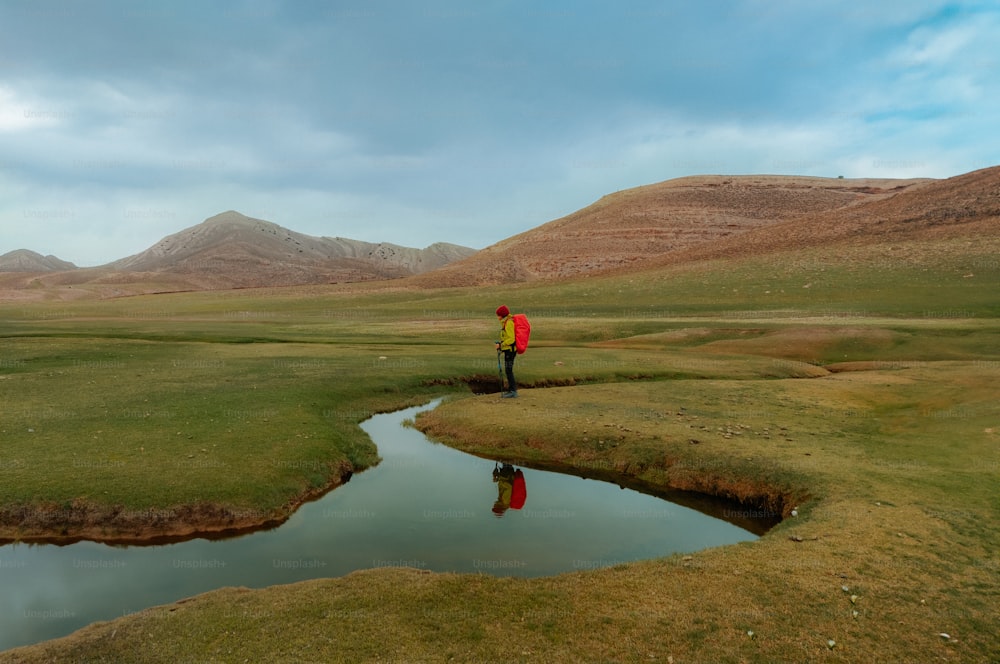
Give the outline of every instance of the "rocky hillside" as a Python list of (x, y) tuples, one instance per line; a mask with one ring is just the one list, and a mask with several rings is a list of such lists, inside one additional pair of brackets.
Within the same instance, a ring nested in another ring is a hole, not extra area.
[(677, 179), (609, 194), (586, 208), (500, 242), (433, 273), (411, 280), (425, 286), (449, 286), (520, 282), (620, 269), (701, 246), (707, 247), (757, 229), (836, 210), (848, 210), (890, 198), (906, 190), (932, 181), (922, 180), (841, 179), (781, 176), (696, 176)]

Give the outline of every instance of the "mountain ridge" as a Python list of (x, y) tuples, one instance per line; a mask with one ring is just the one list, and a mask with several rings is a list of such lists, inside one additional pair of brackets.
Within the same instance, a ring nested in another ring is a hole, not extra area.
[(350, 265), (363, 273), (365, 264), (371, 263), (374, 276), (404, 276), (432, 270), (458, 258), (469, 255), (476, 250), (440, 241), (420, 250), (387, 242), (373, 243), (340, 237), (316, 237), (291, 230), (273, 222), (246, 216), (231, 210), (212, 216), (201, 223), (165, 237), (144, 251), (112, 262), (102, 267), (126, 271), (149, 272), (195, 270), (219, 267), (241, 257), (260, 267), (276, 263), (310, 265), (318, 270), (337, 271), (328, 261), (362, 261)]
[(293, 231), (273, 222), (254, 218), (229, 210), (165, 237), (145, 250), (97, 267), (81, 268), (51, 256), (49, 261), (29, 250), (19, 250), (5, 254), (10, 270), (0, 266), (0, 297), (25, 299), (27, 289), (52, 288), (62, 289), (66, 297), (81, 297), (90, 292), (106, 297), (155, 292), (305, 285), (395, 279), (429, 271), (474, 253), (474, 249), (440, 241), (421, 249), (385, 242), (374, 243), (340, 237), (316, 237)]
[(705, 260), (725, 260), (809, 247), (832, 251), (853, 244), (920, 241), (931, 251), (938, 239), (961, 238), (973, 243), (985, 233), (996, 237), (1000, 222), (1000, 165), (945, 179), (854, 179), (764, 175), (709, 175), (684, 177), (607, 194), (584, 208), (510, 237), (478, 251), (440, 242), (418, 251), (387, 243), (367, 243), (339, 238), (307, 236), (230, 210), (163, 239), (146, 250), (103, 267), (35, 275), (28, 273), (0, 273), (0, 297), (32, 297), (46, 288), (61, 289), (57, 297), (86, 297), (88, 293), (106, 297), (137, 293), (379, 281), (368, 288), (417, 289), (515, 284), (642, 270)]
[(0, 272), (51, 272), (78, 269), (76, 265), (52, 255), (44, 255), (28, 249), (17, 249), (0, 255)]

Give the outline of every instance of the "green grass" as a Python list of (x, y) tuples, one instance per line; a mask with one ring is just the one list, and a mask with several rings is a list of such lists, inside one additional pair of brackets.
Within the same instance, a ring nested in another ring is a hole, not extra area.
[(452, 394), (449, 403), (416, 423), (450, 444), (479, 453), (500, 452), (533, 465), (568, 468), (661, 489), (693, 488), (797, 513), (757, 542), (543, 579), (523, 580), (387, 569), (257, 591), (226, 589), (87, 629), (68, 639), (0, 655), (0, 660), (177, 661), (196, 656), (223, 661), (755, 661), (990, 661), (997, 649), (1000, 446), (998, 286), (995, 240), (849, 249), (834, 255), (815, 250), (785, 256), (511, 288), (501, 298), (533, 318), (532, 349), (518, 361), (518, 379), (529, 388), (514, 403), (468, 393), (460, 378), (496, 376), (493, 311), (500, 298), (487, 288), (418, 292), (329, 287), (160, 295), (109, 301), (0, 305), (0, 398), (3, 403), (0, 505), (156, 508), (194, 504), (223, 506), (260, 516), (285, 515), (302, 495), (333, 480), (344, 463), (359, 469), (376, 462), (377, 452), (356, 424), (369, 414)]
[[(392, 343), (363, 348), (352, 344), (262, 344), (124, 339), (119, 337), (34, 337), (5, 339), (4, 348), (10, 359), (2, 380), (5, 480), (0, 487), (0, 503), (10, 506), (83, 501), (97, 508), (123, 506), (130, 510), (204, 503), (253, 510), (270, 519), (287, 515), (288, 508), (305, 493), (337, 480), (344, 461), (358, 471), (378, 461), (376, 450), (355, 425), (371, 412), (415, 401), (432, 391), (421, 384), (445, 365), (455, 374), (466, 360), (462, 355)], [(13, 531), (8, 534), (29, 536), (38, 533)]]

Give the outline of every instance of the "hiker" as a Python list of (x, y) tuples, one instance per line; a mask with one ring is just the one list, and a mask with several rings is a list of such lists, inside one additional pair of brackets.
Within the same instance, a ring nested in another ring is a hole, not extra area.
[(501, 468), (496, 461), (492, 474), (493, 482), (498, 484), (498, 497), (492, 509), (495, 516), (500, 519), (509, 507), (516, 510), (522, 509), (526, 501), (526, 487), (523, 473), (521, 469), (515, 469), (511, 464), (504, 462)]
[(495, 312), (501, 324), (500, 340), (495, 342), (498, 352), (502, 352), (504, 357), (504, 364), (507, 380), (507, 391), (502, 393), (502, 398), (514, 398), (518, 397), (513, 367), (517, 352), (515, 342), (515, 325), (508, 306), (502, 305)]
[(510, 506), (512, 494), (515, 471), (514, 467), (504, 461), (502, 468), (495, 463), (495, 467), (492, 473), (492, 481), (498, 485), (498, 496), (496, 501), (493, 506), (492, 511), (497, 518), (501, 518)]

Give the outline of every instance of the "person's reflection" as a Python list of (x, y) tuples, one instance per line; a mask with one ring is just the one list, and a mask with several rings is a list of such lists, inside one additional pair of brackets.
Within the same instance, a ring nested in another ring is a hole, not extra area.
[(504, 462), (502, 466), (495, 462), (495, 467), (492, 473), (493, 480), (498, 486), (498, 496), (492, 510), (497, 518), (501, 518), (508, 509), (521, 509), (526, 501), (526, 487), (523, 472), (519, 469), (515, 469), (511, 464)]

